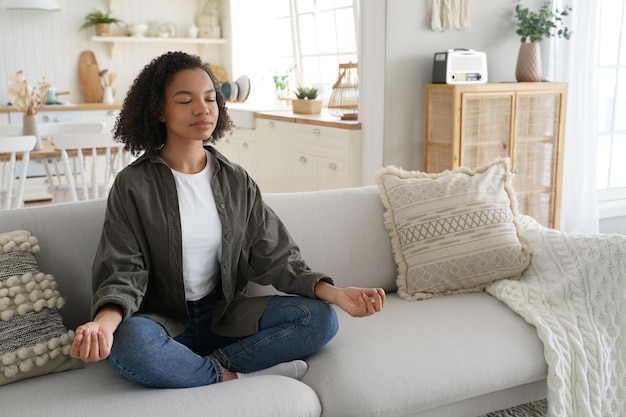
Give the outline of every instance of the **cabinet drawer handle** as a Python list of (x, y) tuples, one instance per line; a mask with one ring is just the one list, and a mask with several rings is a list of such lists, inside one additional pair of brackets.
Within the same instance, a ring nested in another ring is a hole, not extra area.
[(274, 126), (275, 128), (275, 123), (272, 121), (271, 120), (268, 124), (268, 126), (273, 128)]
[(247, 142), (245, 142), (241, 145), (245, 148), (248, 148), (249, 146)]
[(337, 169), (337, 165), (336, 164), (331, 162), (331, 163), (328, 164), (328, 168), (332, 170), (336, 170)]
[(299, 161), (303, 163), (307, 163), (307, 158), (304, 156), (300, 156)]
[(314, 128), (312, 131), (313, 134), (319, 136), (321, 134), (321, 130), (318, 128)]

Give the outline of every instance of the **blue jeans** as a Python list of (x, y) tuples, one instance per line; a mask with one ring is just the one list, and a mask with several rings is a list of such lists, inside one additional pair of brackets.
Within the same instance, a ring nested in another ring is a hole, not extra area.
[[(134, 316), (122, 322), (114, 334), (114, 340), (109, 359), (112, 368), (131, 381), (147, 387), (178, 388), (201, 386), (223, 381), (223, 368), (236, 372), (251, 372), (270, 367), (279, 363), (304, 358), (322, 348), (338, 332), (338, 322), (334, 309), (328, 304), (320, 300), (293, 296), (276, 296), (271, 299), (259, 322), (259, 333), (241, 338), (231, 338), (218, 335), (211, 331), (212, 304), (216, 296), (212, 294), (199, 301), (187, 303), (191, 322), (181, 335), (171, 338), (160, 324), (146, 317)], [(217, 359), (205, 357), (212, 352)]]

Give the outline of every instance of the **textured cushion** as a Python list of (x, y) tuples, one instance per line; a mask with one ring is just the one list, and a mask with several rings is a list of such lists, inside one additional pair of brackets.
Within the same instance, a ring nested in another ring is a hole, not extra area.
[(40, 249), (37, 239), (27, 231), (20, 230), (0, 234), (0, 386), (26, 378), (82, 367), (82, 362), (69, 358), (68, 354), (74, 333), (67, 331), (58, 312), (64, 303), (53, 276), (40, 272), (35, 257)]
[(519, 277), (530, 261), (530, 255), (517, 233), (517, 201), (512, 188), (512, 176), (508, 159), (497, 159), (491, 163), (475, 169), (463, 168), (436, 174), (408, 171), (393, 167), (387, 167), (379, 171), (377, 175), (381, 198), (386, 209), (385, 223), (390, 235), (398, 270), (398, 292), (405, 299), (423, 299), (438, 295), (482, 290), (485, 285), (498, 279)]

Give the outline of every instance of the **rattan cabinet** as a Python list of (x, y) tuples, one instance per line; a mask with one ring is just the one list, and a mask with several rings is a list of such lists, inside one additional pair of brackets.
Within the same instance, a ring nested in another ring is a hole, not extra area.
[(545, 227), (559, 228), (561, 180), (562, 172), (567, 84), (539, 82), (535, 83), (492, 83), (477, 85), (461, 85), (427, 84), (425, 90), (425, 103), (424, 172), (439, 172), (461, 166), (476, 167), (499, 157), (511, 157), (512, 168), (516, 174), (514, 186), (518, 198), (520, 211), (533, 217)]

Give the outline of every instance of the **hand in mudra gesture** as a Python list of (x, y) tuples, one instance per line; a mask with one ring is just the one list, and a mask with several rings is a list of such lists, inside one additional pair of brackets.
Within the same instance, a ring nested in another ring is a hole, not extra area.
[(348, 287), (340, 290), (335, 297), (335, 303), (353, 317), (363, 317), (372, 315), (382, 310), (385, 303), (385, 293), (383, 289), (379, 288), (366, 288)]

